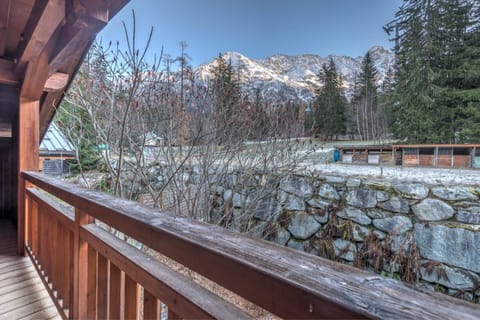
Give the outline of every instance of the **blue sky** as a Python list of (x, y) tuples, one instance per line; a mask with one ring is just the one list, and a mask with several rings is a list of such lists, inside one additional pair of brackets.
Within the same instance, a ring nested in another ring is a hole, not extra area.
[(154, 31), (150, 53), (159, 52), (163, 46), (165, 51), (174, 57), (180, 55), (179, 42), (186, 41), (188, 45), (187, 52), (192, 59), (191, 64), (195, 66), (211, 60), (221, 52), (236, 51), (255, 59), (261, 59), (274, 54), (317, 54), (324, 57), (330, 54), (347, 55), (356, 57), (362, 55), (373, 45), (380, 45), (391, 49), (392, 44), (382, 29), (383, 25), (390, 21), (401, 4), (402, 0), (133, 0), (121, 11), (99, 35), (103, 41), (116, 41), (125, 42), (122, 24), (122, 20), (131, 25), (132, 8), (136, 12), (138, 37), (140, 42), (144, 39), (152, 26)]

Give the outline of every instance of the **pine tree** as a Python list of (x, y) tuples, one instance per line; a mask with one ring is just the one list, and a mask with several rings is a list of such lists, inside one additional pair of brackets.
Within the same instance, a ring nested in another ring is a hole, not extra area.
[(235, 140), (235, 128), (239, 126), (236, 123), (239, 106), (241, 99), (240, 87), (237, 75), (230, 61), (226, 61), (221, 53), (216, 60), (216, 64), (213, 73), (213, 78), (211, 82), (212, 97), (216, 130), (219, 143), (223, 144), (227, 142), (231, 142)]
[(384, 28), (391, 34), (394, 33), (396, 60), (396, 80), (392, 94), (392, 127), (396, 137), (412, 143), (446, 143), (479, 141), (480, 137), (476, 124), (480, 118), (479, 105), (478, 85), (475, 80), (480, 72), (478, 61), (478, 3), (474, 0), (405, 0), (393, 21)]
[(394, 105), (394, 92), (395, 76), (393, 68), (389, 68), (385, 77), (382, 84), (380, 92), (378, 96), (378, 103), (382, 113), (383, 113), (383, 117), (381, 120), (385, 137), (390, 137), (390, 128), (389, 124), (393, 122), (392, 106)]
[(342, 80), (332, 59), (330, 59), (329, 63), (323, 65), (319, 75), (320, 80), (323, 82), (323, 86), (319, 90), (316, 98), (313, 104), (313, 117), (314, 121), (313, 126), (313, 130), (324, 137), (330, 139), (340, 134), (344, 134), (346, 130), (346, 115), (347, 101), (344, 94), (342, 86)]
[(475, 30), (474, 15), (474, 5), (473, 1), (457, 0), (444, 1), (439, 4), (439, 9), (442, 14), (439, 20), (439, 31), (437, 35), (438, 46), (445, 48), (439, 62), (439, 68), (438, 73), (433, 82), (439, 89), (439, 93), (436, 99), (438, 105), (444, 110), (438, 120), (438, 132), (443, 133), (443, 141), (447, 141), (460, 143), (480, 141), (478, 125), (480, 118), (480, 95), (478, 82), (480, 71), (480, 56), (479, 51), (480, 47), (478, 35), (479, 30)]
[(383, 122), (385, 117), (383, 109), (380, 108), (378, 104), (378, 95), (376, 81), (377, 75), (378, 73), (374, 65), (369, 52), (367, 52), (363, 59), (361, 71), (359, 75), (356, 79), (354, 94), (351, 104), (353, 120), (358, 134), (362, 140), (366, 140), (379, 139), (385, 135)]
[(249, 120), (251, 122), (251, 126), (250, 139), (260, 140), (266, 138), (268, 135), (269, 128), (268, 117), (266, 111), (266, 106), (263, 99), (261, 95), (260, 89), (256, 88), (253, 101), (251, 104)]
[(185, 144), (188, 140), (189, 136), (188, 122), (184, 120), (187, 116), (186, 93), (190, 87), (191, 90), (191, 83), (187, 85), (187, 80), (190, 79), (193, 72), (190, 63), (191, 58), (186, 51), (188, 45), (184, 40), (179, 43), (181, 51), (180, 55), (176, 59), (179, 65), (180, 89), (179, 96), (180, 100), (180, 104), (173, 111), (177, 113), (179, 116), (180, 123), (177, 125), (178, 129), (177, 137), (175, 142), (181, 146)]
[(432, 134), (434, 121), (431, 117), (434, 107), (433, 98), (433, 85), (431, 80), (433, 72), (432, 68), (435, 52), (432, 39), (434, 32), (434, 20), (433, 0), (405, 0), (396, 15), (394, 20), (384, 28), (389, 34), (394, 33), (395, 46), (394, 51), (396, 55), (394, 103), (392, 110), (393, 120), (392, 127), (395, 137), (414, 143), (429, 142), (429, 138)]

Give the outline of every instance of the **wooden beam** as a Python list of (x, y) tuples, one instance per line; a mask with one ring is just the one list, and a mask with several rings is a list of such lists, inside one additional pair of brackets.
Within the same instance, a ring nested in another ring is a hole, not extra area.
[(77, 15), (82, 16), (85, 21), (91, 20), (90, 24), (92, 23), (96, 25), (97, 21), (101, 24), (106, 24), (109, 19), (109, 14), (108, 3), (104, 1), (92, 0), (74, 0), (74, 10)]
[(68, 74), (64, 73), (56, 72), (49, 77), (45, 83), (44, 87), (44, 91), (49, 92), (54, 92), (62, 90), (67, 86), (69, 79), (70, 78)]
[(95, 7), (91, 1), (86, 2), (78, 0), (74, 0), (73, 7), (74, 14), (68, 17), (67, 22), (60, 36), (53, 54), (50, 60), (50, 65), (53, 70), (64, 70), (70, 61), (72, 56), (85, 51), (97, 34), (108, 22), (108, 8), (101, 6)]
[[(128, 0), (86, 0), (80, 1), (77, 0), (66, 3), (73, 6), (68, 8), (67, 12), (73, 12), (75, 13), (67, 17), (67, 21), (65, 25), (62, 29), (52, 55), (51, 54), (49, 64), (52, 72), (58, 71), (72, 75), (76, 70), (83, 59), (88, 49), (91, 45), (96, 35), (106, 24), (108, 19), (112, 17), (130, 1)], [(59, 91), (48, 93), (41, 107), (40, 124), (40, 133), (41, 137), (44, 135), (60, 101), (62, 100), (64, 92)]]
[(109, 14), (111, 19), (131, 0), (108, 0)]
[[(13, 71), (15, 66), (13, 62), (5, 59), (0, 59), (0, 84), (3, 84), (17, 86), (19, 82), (17, 77), (14, 73)], [(0, 40), (1, 41), (2, 35), (0, 30)], [(0, 43), (0, 47), (1, 46), (1, 42)]]
[(10, 14), (11, 4), (11, 0), (3, 0), (5, 1), (0, 1), (0, 56), (4, 56), (7, 39), (7, 29), (9, 25)]
[(38, 167), (39, 131), (39, 101), (30, 101), (21, 99), (19, 109), (19, 121), (18, 126), (19, 130), (18, 134), (19, 142), (19, 170), (36, 170)]
[(19, 48), (18, 55), (17, 53), (18, 59), (16, 73), (19, 74), (23, 73), (24, 68), (27, 63), (35, 60), (45, 49), (47, 45), (58, 28), (65, 19), (65, 0), (37, 0), (32, 10), (32, 13), (25, 29), (24, 38)]
[(17, 218), (18, 252), (21, 256), (25, 254), (25, 234), (26, 192), (26, 181), (20, 176), (20, 172), (26, 170), (38, 170), (39, 160), (39, 101), (27, 101), (21, 99), (19, 104), (18, 117), (18, 182), (18, 195)]
[(49, 125), (55, 114), (57, 106), (59, 105), (59, 101), (63, 98), (63, 91), (58, 91), (56, 92), (49, 92), (43, 101), (40, 111), (40, 137), (42, 140), (44, 136), (48, 129)]
[(38, 58), (38, 59), (28, 62), (23, 83), (21, 87), (20, 97), (26, 100), (33, 101), (40, 100), (43, 92), (44, 86), (47, 81), (50, 72), (50, 68), (48, 64), (48, 55), (46, 49)]
[(51, 58), (50, 63), (52, 70), (65, 70), (68, 66), (71, 60), (72, 55), (74, 55), (79, 52), (83, 52), (90, 43), (95, 36), (90, 33), (87, 28), (74, 29), (72, 26), (72, 29), (64, 31), (61, 36), (57, 44), (55, 52)]

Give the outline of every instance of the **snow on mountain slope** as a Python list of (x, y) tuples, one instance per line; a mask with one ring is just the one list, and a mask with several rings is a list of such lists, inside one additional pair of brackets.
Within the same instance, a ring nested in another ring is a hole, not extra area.
[[(354, 58), (345, 56), (330, 55), (325, 58), (316, 55), (308, 54), (291, 56), (285, 55), (275, 55), (262, 60), (253, 60), (235, 52), (228, 52), (224, 54), (225, 61), (230, 61), (233, 67), (239, 70), (238, 75), (244, 92), (253, 97), (258, 89), (265, 100), (274, 103), (292, 100), (310, 101), (314, 98), (315, 92), (322, 84), (318, 78), (318, 74), (324, 63), (328, 63), (329, 59), (333, 59), (338, 71), (342, 76), (347, 98), (352, 97), (355, 78), (360, 72), (363, 57)], [(380, 86), (388, 70), (394, 65), (394, 54), (380, 46), (374, 46), (369, 51), (377, 69), (379, 76), (377, 81)], [(194, 70), (199, 79), (207, 81), (212, 77), (215, 64), (214, 60), (198, 67)]]

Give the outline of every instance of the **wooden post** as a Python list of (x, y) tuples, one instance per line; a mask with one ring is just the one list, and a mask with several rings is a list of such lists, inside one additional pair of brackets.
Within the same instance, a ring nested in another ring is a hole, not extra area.
[(87, 319), (87, 306), (88, 284), (88, 244), (80, 239), (80, 230), (81, 226), (92, 222), (92, 218), (87, 214), (76, 208), (75, 211), (75, 220), (74, 243), (73, 249), (74, 255), (73, 303), (73, 319)]
[(140, 313), (139, 314), (140, 298), (140, 288), (137, 283), (126, 274), (125, 275), (125, 287), (124, 289), (125, 293), (124, 300), (125, 298), (124, 315), (124, 320), (134, 320), (139, 319)]
[(32, 228), (31, 224), (32, 220), (33, 202), (33, 201), (29, 196), (25, 194), (25, 199), (26, 205), (25, 210), (26, 208), (25, 215), (25, 244), (31, 248), (32, 246)]
[(455, 148), (451, 147), (451, 167), (454, 167), (454, 149)]
[(26, 218), (26, 199), (25, 194), (26, 182), (20, 177), (20, 172), (27, 170), (34, 171), (38, 170), (39, 156), (39, 101), (29, 101), (24, 99), (20, 99), (18, 118), (18, 186), (17, 228), (18, 244), (17, 250), (19, 255), (25, 255)]
[(33, 201), (32, 202), (32, 207), (30, 213), (31, 220), (29, 221), (30, 225), (31, 232), (31, 236), (30, 240), (31, 244), (31, 249), (34, 253), (36, 256), (38, 253), (38, 211), (39, 211), (37, 202)]
[(473, 147), (471, 150), (470, 166), (470, 168), (474, 168), (475, 162), (476, 147)]
[(88, 246), (88, 268), (86, 278), (87, 276), (87, 319), (96, 319), (96, 315), (97, 305), (96, 306), (97, 298), (96, 294), (97, 271), (97, 252), (90, 246)]
[(124, 289), (124, 275), (118, 267), (112, 263), (110, 263), (110, 280), (109, 285), (110, 283), (109, 294), (109, 318), (114, 319), (120, 319), (121, 317), (123, 307), (122, 305), (124, 293), (122, 289)]
[(108, 296), (109, 298), (108, 290), (109, 290), (108, 286), (109, 284), (108, 280), (109, 276), (109, 262), (104, 256), (99, 253), (97, 259), (98, 260), (97, 265), (97, 283), (98, 281), (97, 288), (97, 319), (105, 319), (109, 318), (108, 314), (109, 306), (109, 301)]
[(143, 311), (143, 318), (146, 320), (155, 320), (159, 319), (160, 311), (160, 303), (155, 296), (148, 291), (144, 290)]

